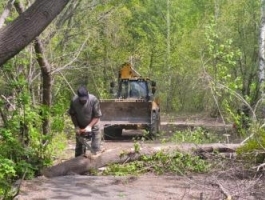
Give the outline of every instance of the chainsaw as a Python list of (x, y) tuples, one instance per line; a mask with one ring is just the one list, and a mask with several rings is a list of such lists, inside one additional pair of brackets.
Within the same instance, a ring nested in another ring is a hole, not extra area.
[(86, 149), (91, 151), (92, 150), (91, 143), (92, 136), (92, 132), (85, 132), (81, 133), (81, 134), (77, 136), (77, 138), (81, 144), (82, 143), (85, 147)]

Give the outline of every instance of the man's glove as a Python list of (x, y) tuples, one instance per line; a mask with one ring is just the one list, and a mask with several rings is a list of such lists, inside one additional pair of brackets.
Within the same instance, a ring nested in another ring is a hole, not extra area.
[(92, 132), (92, 127), (88, 125), (85, 129), (85, 132)]
[(75, 127), (75, 131), (76, 135), (79, 135), (80, 133), (80, 128), (79, 127)]

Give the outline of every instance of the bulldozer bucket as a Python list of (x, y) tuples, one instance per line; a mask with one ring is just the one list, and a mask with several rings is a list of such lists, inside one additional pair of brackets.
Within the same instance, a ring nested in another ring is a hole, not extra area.
[(105, 124), (114, 125), (130, 124), (134, 125), (141, 124), (150, 124), (151, 120), (151, 115), (152, 103), (150, 102), (143, 102), (135, 100), (136, 101), (130, 101), (122, 100), (124, 101), (110, 100), (104, 100), (100, 102), (101, 111), (102, 111), (101, 123)]

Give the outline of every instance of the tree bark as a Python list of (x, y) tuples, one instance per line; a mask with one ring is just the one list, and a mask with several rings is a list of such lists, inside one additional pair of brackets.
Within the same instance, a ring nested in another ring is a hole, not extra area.
[(106, 166), (110, 164), (119, 163), (123, 163), (131, 161), (134, 161), (138, 159), (143, 155), (147, 156), (151, 156), (160, 151), (162, 151), (169, 154), (169, 155), (177, 151), (188, 153), (193, 153), (196, 155), (200, 154), (204, 152), (235, 152), (235, 149), (241, 146), (240, 144), (221, 144), (217, 144), (195, 145), (191, 144), (185, 145), (172, 145), (150, 146), (146, 145), (142, 147), (139, 151), (135, 152), (134, 150), (118, 148), (114, 149), (110, 149), (100, 154), (96, 155), (87, 154), (87, 155), (77, 157), (66, 161), (51, 167), (47, 168), (42, 171), (42, 174), (47, 177), (51, 177), (62, 176), (70, 174), (84, 174), (90, 170), (95, 169)]
[(264, 98), (264, 91), (265, 87), (264, 85), (265, 67), (265, 0), (261, 0), (261, 15), (260, 30), (259, 47), (259, 74), (260, 90), (262, 98)]
[[(42, 75), (42, 92), (43, 90), (42, 99), (42, 103), (44, 107), (45, 105), (47, 109), (50, 109), (52, 96), (51, 94), (52, 82), (51, 67), (49, 63), (45, 57), (44, 54), (43, 46), (39, 38), (36, 38), (35, 42), (35, 46), (34, 46), (37, 57), (37, 60), (41, 69)], [(42, 113), (43, 115), (43, 126), (42, 124), (43, 130), (43, 134), (45, 135), (49, 133), (49, 127), (50, 123), (48, 114)]]
[(8, 60), (17, 54), (41, 33), (64, 8), (70, 0), (44, 0), (46, 1), (40, 0), (36, 0), (31, 6), (16, 19), (11, 23), (1, 29), (0, 30), (0, 66), (4, 64)]

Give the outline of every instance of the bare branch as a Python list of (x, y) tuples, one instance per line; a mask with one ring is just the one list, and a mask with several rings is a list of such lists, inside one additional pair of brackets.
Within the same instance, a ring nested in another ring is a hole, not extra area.
[(66, 83), (69, 87), (74, 95), (75, 93), (75, 91), (74, 90), (67, 79), (65, 77), (63, 74), (63, 72), (62, 74), (60, 70), (59, 72), (61, 76), (62, 76)]
[(265, 163), (263, 163), (255, 167), (253, 167), (254, 169), (257, 168), (257, 171), (261, 171), (259, 170), (265, 166)]
[(226, 188), (224, 188), (222, 184), (218, 183), (213, 183), (213, 185), (215, 185), (219, 187), (222, 193), (226, 196), (226, 200), (232, 200), (232, 197)]
[(85, 45), (90, 37), (90, 36), (89, 34), (79, 49), (76, 53), (75, 57), (69, 62), (65, 65), (59, 68), (58, 68), (53, 71), (52, 70), (52, 74), (56, 73), (57, 72), (67, 68), (69, 66), (73, 64), (78, 58)]

